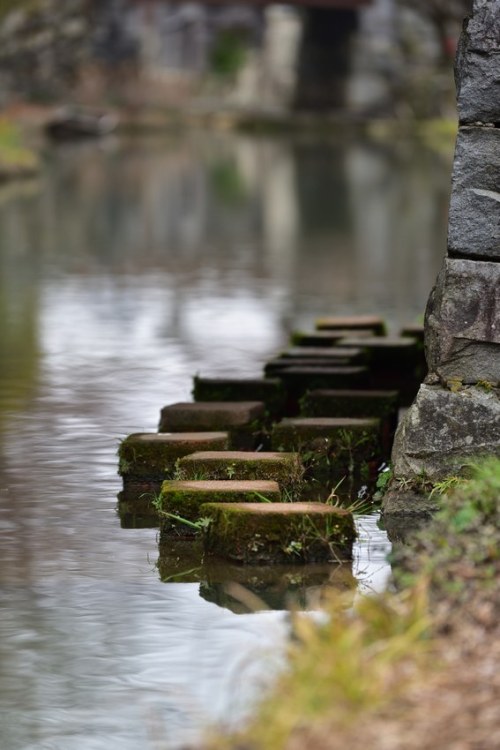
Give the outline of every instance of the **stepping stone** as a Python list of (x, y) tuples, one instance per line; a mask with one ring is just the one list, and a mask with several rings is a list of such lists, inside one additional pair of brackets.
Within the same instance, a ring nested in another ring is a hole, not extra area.
[(399, 394), (396, 390), (387, 391), (375, 390), (316, 390), (307, 392), (301, 403), (301, 416), (306, 417), (376, 417), (387, 420), (395, 424), (397, 418)]
[(301, 563), (347, 560), (352, 558), (352, 548), (356, 533), (352, 514), (346, 510), (319, 503), (236, 503), (232, 504), (208, 503), (201, 507), (202, 516), (210, 520), (204, 532), (204, 542), (207, 553), (246, 564)]
[(373, 330), (369, 329), (339, 329), (335, 330), (321, 330), (313, 332), (294, 332), (291, 337), (291, 341), (294, 346), (305, 347), (331, 347), (336, 345), (340, 339), (355, 336), (360, 338), (373, 336)]
[(274, 416), (279, 416), (284, 408), (285, 394), (280, 379), (262, 378), (245, 379), (229, 378), (206, 378), (196, 376), (193, 381), (193, 397), (196, 402), (231, 401), (256, 401), (263, 402), (268, 412)]
[[(370, 386), (374, 388), (389, 389), (393, 388), (400, 391), (403, 405), (407, 405), (413, 400), (425, 371), (425, 361), (422, 349), (414, 338), (406, 337), (393, 337), (375, 336), (369, 339), (363, 339), (363, 347), (369, 355), (370, 375)], [(341, 339), (340, 346), (348, 348), (359, 348), (359, 341), (355, 338)]]
[(276, 481), (257, 481), (211, 480), (195, 481), (167, 480), (162, 485), (159, 503), (160, 521), (160, 533), (164, 535), (172, 533), (183, 536), (194, 536), (198, 530), (191, 525), (176, 520), (164, 514), (172, 514), (194, 524), (204, 515), (199, 511), (202, 505), (209, 502), (226, 503), (240, 503), (261, 501), (266, 505), (266, 501), (281, 502), (281, 494), (279, 486)]
[(178, 478), (184, 480), (204, 479), (259, 480), (272, 480), (278, 482), (282, 491), (287, 493), (290, 498), (296, 498), (300, 493), (302, 486), (303, 467), (299, 454), (279, 452), (204, 451), (191, 454), (179, 460), (178, 465)]
[(336, 367), (332, 366), (326, 367), (302, 367), (292, 366), (282, 370), (279, 375), (283, 382), (286, 390), (288, 399), (287, 403), (288, 413), (297, 413), (299, 401), (308, 390), (323, 389), (339, 389), (366, 388), (369, 383), (369, 370), (364, 367)]
[(316, 358), (329, 361), (340, 359), (347, 359), (350, 364), (359, 364), (367, 361), (367, 354), (365, 348), (362, 348), (358, 341), (358, 348), (353, 347), (345, 348), (340, 346), (330, 347), (293, 347), (283, 352), (280, 357), (291, 359), (303, 359), (305, 358), (312, 359)]
[(298, 418), (286, 419), (272, 427), (271, 443), (273, 450), (298, 451), (313, 477), (319, 479), (327, 478), (331, 472), (346, 472), (351, 473), (361, 470), (371, 462), (380, 461), (382, 454), (380, 427), (380, 420), (375, 418), (308, 418), (302, 417)]
[(375, 417), (381, 419), (381, 438), (385, 457), (389, 455), (392, 445), (392, 441), (398, 418), (399, 391), (357, 390), (316, 390), (307, 392), (301, 402), (301, 417)]
[(402, 328), (400, 334), (401, 337), (409, 337), (413, 338), (420, 344), (424, 344), (424, 326), (420, 324), (409, 324)]
[(332, 316), (322, 317), (316, 320), (315, 327), (318, 330), (356, 329), (357, 330), (369, 329), (376, 335), (385, 335), (386, 331), (386, 325), (384, 320), (378, 316), (364, 315), (362, 316)]
[(225, 451), (229, 446), (229, 433), (220, 431), (214, 432), (201, 432), (153, 433), (134, 433), (125, 438), (120, 444), (118, 451), (119, 462), (118, 473), (122, 476), (124, 487), (123, 499), (130, 500), (138, 499), (142, 494), (149, 493), (153, 495), (160, 490), (161, 484), (164, 480), (173, 477), (178, 459), (193, 452), (203, 450), (214, 450)]
[(308, 357), (301, 358), (295, 357), (293, 358), (281, 356), (267, 362), (264, 367), (264, 372), (266, 377), (279, 379), (281, 373), (291, 367), (304, 367), (308, 368), (327, 367), (348, 367), (352, 366), (352, 360), (348, 357), (331, 358)]
[(229, 432), (230, 448), (240, 450), (253, 450), (259, 442), (265, 417), (265, 405), (259, 401), (242, 401), (240, 402), (213, 402), (177, 403), (166, 406), (161, 410), (159, 432), (212, 431), (217, 431), (221, 430)]

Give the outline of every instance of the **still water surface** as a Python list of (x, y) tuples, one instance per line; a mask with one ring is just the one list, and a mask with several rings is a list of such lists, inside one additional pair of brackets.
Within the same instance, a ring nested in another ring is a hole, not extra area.
[[(116, 449), (118, 440), (133, 431), (155, 431), (161, 405), (190, 398), (192, 375), (258, 375), (264, 361), (280, 350), (292, 329), (311, 324), (317, 314), (372, 313), (385, 314), (393, 330), (421, 315), (444, 252), (450, 162), (407, 142), (384, 145), (351, 140), (337, 144), (306, 139), (276, 140), (199, 133), (175, 140), (152, 138), (65, 147), (48, 152), (42, 176), (34, 182), (4, 186), (0, 191), (0, 747), (4, 750), (124, 750), (177, 748), (193, 739), (205, 721), (235, 722), (245, 715), (263, 680), (279, 666), (289, 618), (283, 609), (239, 614), (208, 596), (199, 582), (161, 582), (155, 529), (122, 529), (116, 510)], [(353, 569), (362, 589), (382, 588), (387, 578), (386, 541), (372, 517), (363, 521)]]

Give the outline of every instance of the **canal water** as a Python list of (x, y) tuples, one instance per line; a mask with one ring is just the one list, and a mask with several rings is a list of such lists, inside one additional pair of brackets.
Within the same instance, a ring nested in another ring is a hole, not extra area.
[[(292, 329), (311, 325), (317, 314), (384, 314), (392, 330), (419, 318), (444, 253), (450, 160), (411, 142), (393, 141), (252, 138), (228, 134), (189, 133), (180, 138), (119, 139), (47, 149), (42, 174), (35, 180), (0, 187), (0, 747), (4, 750), (174, 750), (194, 740), (206, 722), (238, 723), (280, 664), (290, 618), (278, 601), (273, 609), (241, 610), (227, 602), (209, 582), (163, 574), (155, 529), (123, 529), (116, 511), (118, 441), (132, 431), (155, 431), (161, 406), (190, 397), (192, 375), (259, 375), (263, 362), (283, 347)], [(373, 517), (362, 518), (353, 571), (361, 592), (383, 588), (389, 571), (385, 559), (388, 543)]]

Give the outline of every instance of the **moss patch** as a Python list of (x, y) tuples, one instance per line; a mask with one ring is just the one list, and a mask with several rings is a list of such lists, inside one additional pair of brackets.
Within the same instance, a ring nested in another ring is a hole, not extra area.
[(124, 477), (146, 477), (152, 479), (163, 480), (174, 476), (177, 459), (201, 449), (210, 450), (227, 450), (229, 443), (229, 437), (227, 432), (205, 432), (203, 433), (183, 433), (169, 434), (147, 433), (133, 433), (121, 442), (118, 449), (119, 464), (118, 473)]

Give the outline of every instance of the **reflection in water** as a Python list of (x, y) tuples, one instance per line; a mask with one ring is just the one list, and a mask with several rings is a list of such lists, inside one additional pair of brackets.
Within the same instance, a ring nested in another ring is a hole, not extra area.
[[(155, 564), (158, 554), (155, 529), (122, 529), (114, 507), (119, 489), (115, 453), (118, 439), (131, 432), (155, 430), (161, 405), (189, 398), (194, 373), (254, 375), (283, 344), (292, 328), (309, 324), (317, 313), (376, 312), (385, 315), (394, 328), (420, 314), (443, 254), (449, 167), (412, 148), (400, 151), (360, 142), (340, 144), (200, 135), (174, 141), (151, 139), (63, 148), (48, 155), (44, 174), (37, 184), (0, 199), (0, 536), (0, 713), (2, 746), (9, 749), (96, 750), (179, 747), (204, 720), (237, 720), (250, 707), (256, 681), (274, 670), (269, 658), (257, 660), (254, 654), (271, 650), (277, 662), (287, 627), (286, 613), (275, 611), (238, 615), (199, 596), (199, 583), (160, 582)], [(383, 587), (388, 570), (383, 560), (387, 542), (367, 518), (369, 543), (359, 544), (353, 572), (367, 589)]]

